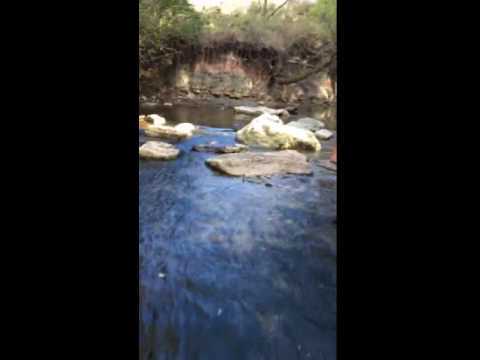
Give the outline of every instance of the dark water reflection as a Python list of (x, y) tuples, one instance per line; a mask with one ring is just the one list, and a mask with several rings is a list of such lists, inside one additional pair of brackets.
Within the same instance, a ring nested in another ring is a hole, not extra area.
[[(216, 174), (204, 165), (204, 160), (213, 155), (189, 151), (193, 145), (213, 141), (229, 144), (234, 142), (234, 132), (212, 131), (178, 144), (183, 153), (177, 160), (168, 162), (140, 162), (139, 210), (140, 214), (140, 359), (226, 359), (336, 359), (336, 228), (332, 222), (336, 213), (336, 175), (316, 165), (317, 159), (328, 157), (329, 144), (325, 144), (323, 153), (310, 159), (314, 165), (314, 176), (277, 176), (267, 180), (274, 186), (268, 187), (261, 181), (252, 182)], [(197, 118), (191, 114), (179, 121), (196, 122), (202, 118), (211, 120), (216, 114)], [(231, 118), (219, 120), (213, 124), (226, 128)], [(140, 143), (146, 140), (140, 135)]]

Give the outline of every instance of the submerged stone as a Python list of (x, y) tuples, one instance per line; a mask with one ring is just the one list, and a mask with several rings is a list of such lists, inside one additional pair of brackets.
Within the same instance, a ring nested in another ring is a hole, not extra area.
[(227, 145), (218, 145), (215, 143), (210, 143), (208, 144), (204, 144), (196, 145), (191, 149), (198, 152), (206, 152), (221, 153), (225, 154), (230, 153), (237, 153), (242, 152), (248, 150), (248, 146), (242, 145), (243, 144)]

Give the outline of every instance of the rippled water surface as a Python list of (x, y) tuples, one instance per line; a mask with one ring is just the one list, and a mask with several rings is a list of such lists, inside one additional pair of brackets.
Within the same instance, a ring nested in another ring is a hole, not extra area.
[[(246, 179), (223, 176), (212, 171), (203, 162), (214, 154), (191, 152), (192, 145), (214, 141), (227, 144), (234, 144), (233, 115), (229, 110), (203, 108), (190, 111), (171, 108), (169, 113), (160, 113), (173, 122), (189, 122), (218, 128), (205, 128), (202, 134), (177, 144), (183, 153), (177, 160), (166, 162), (140, 161), (139, 173), (140, 181), (139, 197), (140, 227), (140, 359), (229, 359), (336, 359), (336, 227), (334, 221), (336, 214), (336, 174), (317, 165), (319, 160), (327, 158), (332, 144), (325, 143), (321, 154), (309, 157), (314, 167), (314, 176), (277, 176), (266, 179)], [(140, 131), (140, 144), (146, 140)]]

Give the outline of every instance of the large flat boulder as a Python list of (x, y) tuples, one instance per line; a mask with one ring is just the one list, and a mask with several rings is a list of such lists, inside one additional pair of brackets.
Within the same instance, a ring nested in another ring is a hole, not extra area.
[(212, 168), (228, 175), (235, 176), (264, 176), (280, 174), (299, 174), (308, 175), (313, 173), (310, 165), (307, 161), (305, 155), (293, 150), (283, 150), (285, 151), (256, 153), (252, 152), (231, 154), (225, 154), (206, 160), (206, 164)]
[(180, 154), (180, 150), (176, 148), (172, 145), (167, 143), (155, 141), (149, 141), (142, 145), (139, 149), (139, 153), (140, 157), (144, 159), (163, 160), (172, 160), (177, 158)]
[(273, 115), (264, 114), (254, 119), (239, 131), (236, 136), (238, 140), (248, 145), (256, 145), (272, 149), (279, 150), (294, 149), (312, 151), (318, 151), (322, 148), (314, 134), (310, 131), (294, 127), (283, 125), (282, 121), (278, 117)]
[(313, 118), (305, 117), (288, 123), (287, 125), (290, 126), (314, 132), (319, 130), (325, 128), (325, 124), (321, 121)]
[(289, 115), (289, 112), (285, 109), (274, 109), (263, 106), (250, 107), (248, 106), (237, 106), (233, 108), (236, 113), (251, 115), (258, 115), (267, 114), (279, 116), (286, 119)]

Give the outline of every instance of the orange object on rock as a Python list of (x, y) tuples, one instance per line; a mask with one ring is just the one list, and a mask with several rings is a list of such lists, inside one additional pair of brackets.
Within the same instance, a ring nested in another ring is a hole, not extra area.
[(336, 145), (333, 149), (332, 156), (331, 154), (330, 160), (331, 162), (336, 164), (337, 162), (337, 152)]

